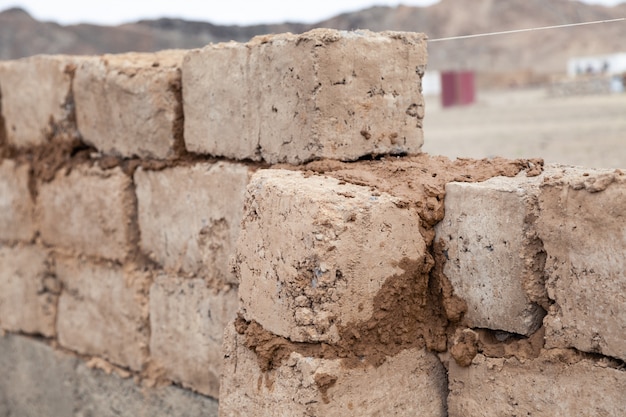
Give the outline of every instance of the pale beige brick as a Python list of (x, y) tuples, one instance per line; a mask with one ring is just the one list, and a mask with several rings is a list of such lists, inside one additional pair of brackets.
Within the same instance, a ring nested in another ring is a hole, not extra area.
[(585, 170), (581, 168), (563, 168), (560, 173), (552, 176), (543, 183), (540, 199), (541, 215), (538, 222), (539, 232), (547, 253), (546, 269), (548, 295), (554, 302), (545, 319), (547, 347), (574, 347), (585, 352), (596, 352), (626, 360), (626, 281), (626, 175), (620, 171), (606, 170)]
[(219, 380), (223, 362), (222, 345), (222, 337), (226, 324), (234, 319), (237, 308), (237, 290), (218, 291), (209, 288), (203, 279), (188, 279), (160, 276), (155, 281), (150, 290), (150, 319), (151, 329), (150, 348), (151, 358), (166, 371), (164, 376), (186, 387), (215, 398), (219, 395)]
[(8, 143), (17, 147), (26, 147), (46, 143), (50, 136), (58, 130), (59, 126), (67, 123), (73, 112), (70, 96), (73, 70), (77, 61), (77, 57), (39, 55), (18, 60), (0, 62), (0, 107), (5, 120)]
[(133, 233), (132, 215), (135, 209), (131, 179), (119, 169), (103, 170), (93, 167), (82, 166), (74, 168), (68, 175), (63, 171), (58, 172), (52, 182), (41, 184), (37, 201), (42, 239), (45, 243), (89, 255), (120, 261), (124, 259), (131, 248)]
[(482, 355), (475, 357), (470, 367), (461, 367), (451, 360), (449, 366), (449, 381), (448, 412), (450, 417), (484, 417), (517, 416), (555, 417), (586, 416), (590, 417), (603, 416), (620, 416), (626, 408), (626, 398), (623, 394), (626, 389), (626, 372), (608, 367), (606, 361), (583, 359), (571, 352), (544, 352), (540, 358), (521, 362), (516, 359), (488, 358)]
[(219, 44), (188, 52), (183, 64), (183, 96), (185, 112), (185, 144), (189, 151), (241, 159), (263, 160), (272, 163), (279, 162), (300, 163), (319, 158), (354, 160), (369, 154), (419, 153), (423, 142), (422, 125), (424, 106), (421, 90), (421, 79), (426, 63), (426, 42), (423, 34), (395, 32), (374, 33), (367, 31), (347, 32), (319, 29), (300, 35), (282, 35), (257, 37), (247, 44)]
[(346, 367), (340, 359), (320, 359), (293, 352), (284, 363), (277, 364), (273, 370), (261, 371), (254, 352), (245, 347), (243, 337), (237, 333), (231, 324), (226, 330), (224, 344), (224, 368), (220, 393), (220, 417), (241, 416), (377, 416), (393, 415), (404, 416), (442, 417), (446, 415), (446, 371), (435, 355), (423, 349), (409, 349), (387, 358), (380, 367), (362, 366)]
[(254, 175), (249, 186), (245, 213), (237, 249), (236, 267), (240, 281), (239, 292), (243, 314), (247, 320), (255, 320), (270, 332), (298, 341), (317, 341), (338, 342), (340, 338), (339, 330), (344, 326), (368, 320), (374, 312), (374, 299), (388, 278), (404, 274), (407, 265), (420, 266), (425, 265), (426, 245), (420, 233), (418, 214), (390, 194), (376, 192), (367, 187), (341, 183), (335, 179), (319, 176), (305, 177), (304, 173), (282, 170), (261, 170)]
[(63, 283), (63, 291), (59, 299), (57, 325), (59, 343), (64, 347), (83, 354), (100, 356), (116, 364), (135, 370), (141, 370), (147, 356), (149, 337), (148, 314), (148, 302), (149, 280), (145, 273), (122, 268), (112, 263), (94, 264), (84, 260), (65, 259), (57, 261), (56, 267), (58, 279)]
[(8, 247), (0, 245), (0, 328), (10, 331), (44, 335), (50, 337), (55, 336), (55, 325), (57, 300), (60, 287), (49, 264), (48, 253), (44, 250), (35, 246), (24, 246)]
[(180, 66), (185, 52), (174, 50), (141, 54), (133, 53), (118, 55), (105, 55), (98, 59), (89, 60), (81, 63), (76, 72), (74, 83), (74, 95), (76, 106), (76, 116), (78, 128), (84, 140), (96, 147), (99, 151), (127, 157), (138, 156), (142, 158), (171, 158), (176, 156), (176, 147), (178, 142), (182, 143), (182, 111), (180, 99)]
[(478, 327), (529, 335), (541, 326), (545, 310), (533, 301), (545, 298), (545, 291), (541, 282), (545, 257), (541, 243), (536, 236), (534, 221), (538, 214), (537, 196), (543, 176), (528, 178), (524, 174), (515, 178), (497, 177), (481, 183), (450, 183), (446, 185), (445, 208), (445, 217), (436, 227), (437, 239), (442, 241), (446, 248), (447, 259), (443, 270), (453, 286), (455, 294), (466, 301), (468, 308), (465, 317), (470, 327)]
[(28, 165), (17, 165), (13, 160), (0, 160), (0, 241), (30, 241), (33, 237), (36, 229), (34, 219), (34, 206), (32, 198), (29, 191), (29, 169)]
[(183, 166), (159, 171), (147, 171), (140, 169), (134, 174), (137, 186), (138, 214), (142, 250), (157, 262), (172, 272), (180, 271), (187, 274), (194, 274), (210, 281), (235, 282), (229, 263), (232, 256), (239, 231), (243, 208), (245, 190), (249, 177), (248, 168), (242, 165), (222, 162), (213, 164), (203, 163), (188, 167)]

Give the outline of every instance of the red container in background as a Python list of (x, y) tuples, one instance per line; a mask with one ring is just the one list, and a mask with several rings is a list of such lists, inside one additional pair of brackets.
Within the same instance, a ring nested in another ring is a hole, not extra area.
[(454, 71), (446, 71), (441, 73), (441, 84), (442, 88), (441, 97), (443, 107), (448, 107), (460, 105), (468, 105), (475, 102), (475, 90), (474, 73), (471, 71), (462, 71), (458, 72)]

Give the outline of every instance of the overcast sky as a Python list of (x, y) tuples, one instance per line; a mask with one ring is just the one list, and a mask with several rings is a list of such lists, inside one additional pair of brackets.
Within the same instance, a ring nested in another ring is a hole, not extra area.
[[(83, 23), (116, 24), (138, 20), (144, 18), (178, 17), (190, 20), (208, 21), (219, 24), (235, 24), (272, 23), (288, 21), (310, 23), (316, 22), (343, 12), (359, 10), (374, 5), (396, 5), (400, 4), (425, 6), (438, 2), (438, 0), (312, 0), (307, 1), (297, 0), (160, 0), (111, 0), (94, 2), (82, 0), (0, 0), (0, 10), (16, 6), (22, 7), (39, 20), (53, 21), (64, 24)], [(584, 0), (585, 2), (608, 5), (617, 4), (625, 0)]]

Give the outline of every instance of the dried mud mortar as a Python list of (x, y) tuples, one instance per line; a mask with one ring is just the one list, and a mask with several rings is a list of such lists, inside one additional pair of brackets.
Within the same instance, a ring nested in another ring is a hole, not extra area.
[[(310, 358), (341, 359), (346, 368), (382, 365), (387, 358), (407, 349), (425, 347), (432, 352), (445, 352), (455, 341), (454, 356), (462, 364), (468, 364), (477, 353), (483, 352), (487, 354), (535, 357), (537, 342), (516, 342), (509, 340), (508, 344), (503, 344), (487, 332), (480, 337), (472, 334), (460, 340), (456, 333), (467, 307), (464, 301), (454, 295), (451, 284), (443, 273), (444, 254), (441, 247), (434, 244), (434, 227), (444, 216), (445, 185), (449, 182), (474, 182), (483, 181), (495, 176), (514, 176), (525, 170), (526, 176), (536, 176), (542, 172), (543, 160), (508, 160), (500, 158), (479, 160), (465, 159), (450, 160), (446, 158), (424, 154), (411, 157), (390, 157), (348, 163), (328, 160), (316, 161), (299, 168), (282, 164), (273, 168), (304, 170), (306, 175), (325, 175), (346, 183), (370, 187), (373, 194), (385, 192), (399, 199), (399, 206), (416, 210), (420, 219), (420, 230), (427, 246), (427, 254), (423, 263), (404, 260), (397, 265), (405, 272), (388, 277), (373, 301), (373, 312), (368, 320), (340, 326), (338, 343), (309, 343), (295, 342), (267, 331), (259, 323), (239, 317), (235, 324), (237, 332), (244, 336), (244, 344), (255, 352), (260, 368), (264, 371), (275, 369), (285, 362), (293, 351)], [(328, 390), (330, 381), (323, 381), (319, 391)], [(517, 355), (518, 349), (527, 353)]]

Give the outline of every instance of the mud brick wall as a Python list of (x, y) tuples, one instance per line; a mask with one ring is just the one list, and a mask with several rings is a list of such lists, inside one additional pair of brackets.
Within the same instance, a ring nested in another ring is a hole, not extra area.
[(227, 43), (196, 50), (94, 57), (42, 56), (0, 63), (0, 330), (0, 415), (361, 416), (621, 415), (626, 406), (625, 334), (626, 175), (620, 171), (551, 166), (536, 160), (455, 160), (420, 154), (424, 108), (420, 82), (426, 65), (426, 42), (423, 34), (316, 31), (303, 34), (258, 37), (246, 44)]

